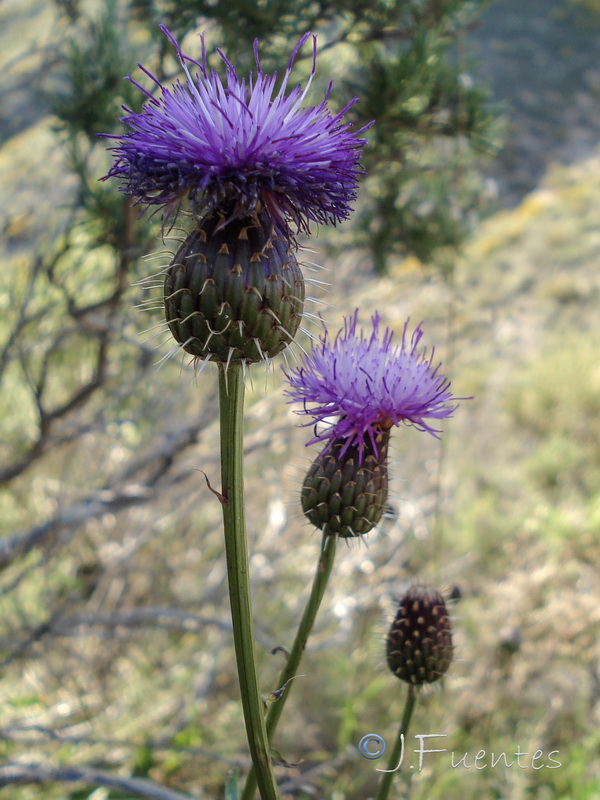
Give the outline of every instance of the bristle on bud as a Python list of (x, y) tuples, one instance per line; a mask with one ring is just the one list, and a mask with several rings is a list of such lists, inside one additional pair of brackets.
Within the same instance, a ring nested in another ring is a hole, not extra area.
[(272, 358), (283, 350), (293, 339), (301, 322), (305, 293), (304, 280), (293, 251), (288, 242), (274, 235), (267, 216), (256, 215), (243, 219), (226, 220), (221, 214), (210, 214), (192, 231), (181, 246), (166, 274), (164, 294), (166, 320), (173, 335), (185, 351), (196, 357), (224, 363), (241, 362), (252, 363)]

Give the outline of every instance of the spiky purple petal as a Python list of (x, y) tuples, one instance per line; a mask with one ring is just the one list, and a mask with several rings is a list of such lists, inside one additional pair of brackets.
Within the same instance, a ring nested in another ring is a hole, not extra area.
[(361, 452), (367, 441), (374, 444), (377, 431), (405, 422), (437, 437), (440, 432), (427, 421), (450, 417), (457, 406), (457, 400), (450, 391), (450, 382), (440, 371), (441, 364), (433, 366), (434, 350), (417, 352), (423, 332), (420, 324), (409, 336), (407, 321), (404, 325), (400, 346), (392, 346), (393, 334), (388, 328), (380, 335), (380, 317), (376, 312), (372, 318), (373, 330), (368, 339), (362, 329), (357, 330), (358, 314), (358, 308), (354, 314), (345, 318), (343, 327), (332, 342), (327, 329), (309, 356), (305, 357), (303, 364), (286, 375), (290, 385), (285, 391), (293, 400), (304, 404), (301, 413), (309, 415), (317, 422), (338, 418), (335, 423), (313, 437), (308, 444), (326, 440), (346, 440), (346, 447), (357, 446)]
[[(313, 107), (302, 106), (315, 73), (316, 39), (313, 35), (313, 69), (304, 89), (299, 85), (285, 95), (294, 58), (310, 34), (303, 36), (292, 54), (281, 85), (276, 91), (276, 76), (262, 73), (255, 41), (256, 74), (240, 80), (231, 62), (218, 50), (227, 71), (225, 84), (214, 70), (208, 71), (203, 37), (201, 63), (184, 54), (175, 39), (164, 26), (160, 26), (175, 47), (187, 79), (167, 88), (143, 67), (139, 66), (155, 83), (160, 93), (155, 97), (129, 78), (148, 98), (140, 114), (130, 112), (122, 119), (132, 130), (116, 137), (115, 163), (107, 176), (121, 179), (121, 189), (142, 204), (164, 206), (167, 217), (174, 215), (185, 197), (197, 213), (207, 208), (223, 210), (227, 215), (244, 216), (262, 208), (269, 212), (275, 231), (289, 238), (301, 231), (308, 232), (311, 222), (334, 224), (348, 218), (361, 171), (358, 161), (366, 140), (358, 137), (366, 128), (354, 132), (342, 117), (357, 99), (352, 100), (339, 114), (331, 114), (327, 105), (329, 90), (322, 102)], [(198, 69), (192, 77), (190, 66)]]

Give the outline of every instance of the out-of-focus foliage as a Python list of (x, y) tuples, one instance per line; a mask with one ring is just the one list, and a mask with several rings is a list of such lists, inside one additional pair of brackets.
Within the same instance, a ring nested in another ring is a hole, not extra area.
[(361, 98), (360, 110), (363, 115), (378, 120), (371, 133), (372, 146), (365, 155), (366, 176), (365, 191), (368, 199), (359, 219), (362, 241), (372, 250), (378, 271), (384, 271), (387, 258), (394, 253), (412, 253), (425, 262), (430, 261), (439, 248), (458, 248), (475, 223), (485, 202), (484, 188), (475, 159), (496, 145), (498, 118), (486, 103), (485, 93), (473, 84), (463, 66), (448, 56), (449, 42), (460, 36), (460, 27), (449, 29), (447, 18), (423, 25), (416, 14), (410, 36), (390, 42), (364, 44), (364, 70), (356, 85), (356, 92)]
[(119, 114), (121, 102), (133, 109), (141, 105), (140, 95), (124, 77), (132, 67), (132, 47), (126, 35), (126, 29), (118, 12), (116, 0), (110, 0), (101, 11), (90, 18), (78, 19), (78, 25), (68, 44), (63, 85), (53, 98), (53, 110), (71, 136), (80, 131), (93, 142), (98, 143), (91, 137), (113, 130)]

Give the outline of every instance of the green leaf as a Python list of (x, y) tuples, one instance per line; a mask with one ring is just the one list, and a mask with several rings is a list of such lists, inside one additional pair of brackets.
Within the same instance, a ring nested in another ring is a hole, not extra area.
[(294, 763), (286, 761), (283, 757), (279, 751), (272, 747), (270, 747), (269, 751), (273, 762), (279, 765), (289, 769), (297, 767), (302, 761)]

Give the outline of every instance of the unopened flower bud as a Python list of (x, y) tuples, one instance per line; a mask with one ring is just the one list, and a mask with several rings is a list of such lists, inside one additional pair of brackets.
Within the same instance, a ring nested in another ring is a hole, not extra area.
[(336, 440), (319, 455), (312, 464), (303, 483), (301, 498), (302, 508), (309, 521), (326, 534), (346, 538), (359, 536), (369, 532), (380, 520), (386, 507), (388, 488), (387, 454), (390, 434), (389, 430), (381, 430), (375, 437), (376, 449), (368, 439), (362, 448), (357, 444), (348, 445), (346, 440)]
[(302, 273), (288, 242), (273, 234), (268, 218), (263, 215), (225, 221), (223, 216), (215, 213), (207, 217), (187, 237), (174, 258), (165, 278), (164, 296), (166, 320), (173, 335), (185, 351), (199, 358), (226, 363), (243, 361), (251, 363), (274, 357), (292, 341), (302, 319), (305, 286)]
[(451, 627), (445, 602), (441, 594), (432, 588), (416, 585), (407, 591), (401, 600), (397, 613), (387, 636), (387, 662), (390, 669), (398, 678), (410, 684), (417, 685), (434, 682), (440, 679), (449, 668), (453, 654)]

